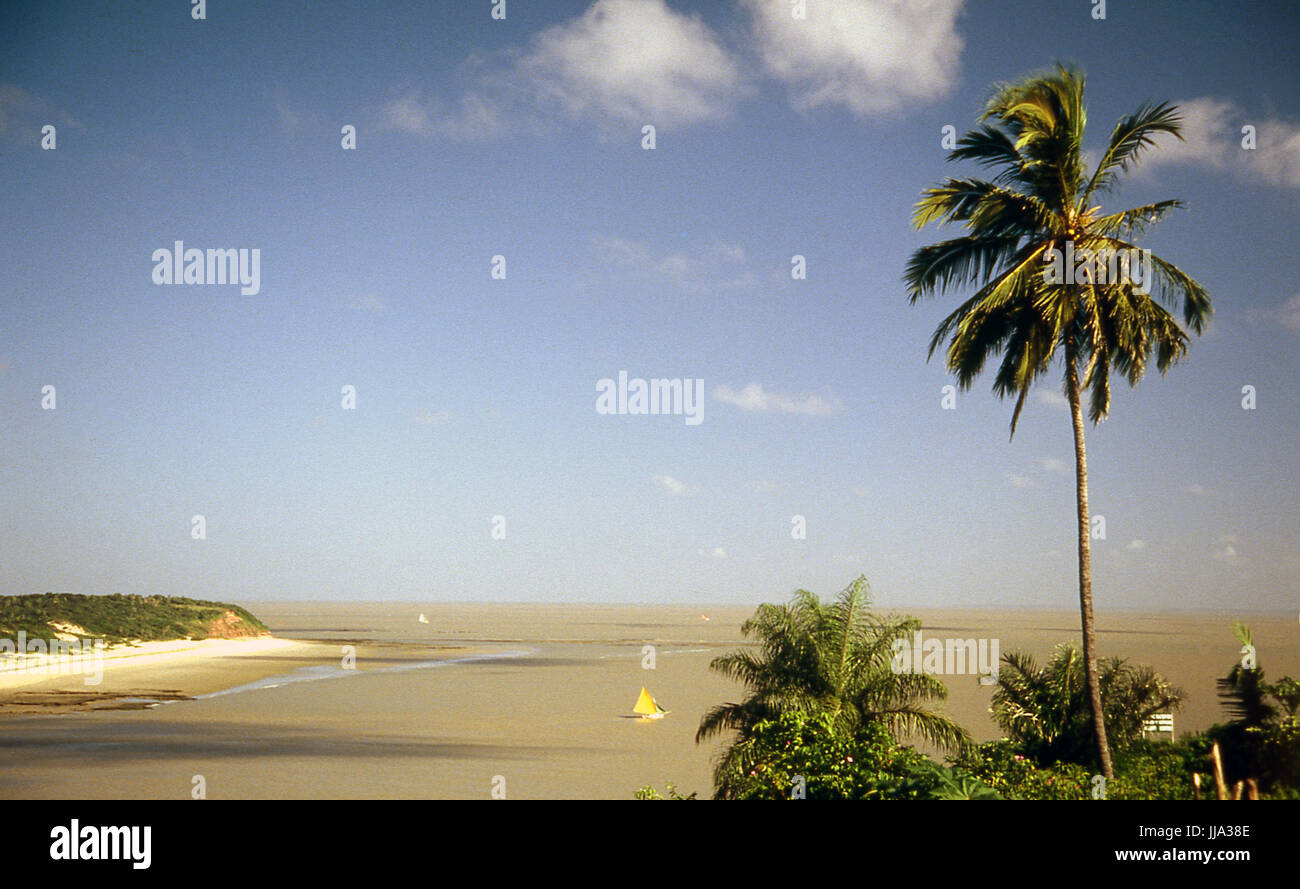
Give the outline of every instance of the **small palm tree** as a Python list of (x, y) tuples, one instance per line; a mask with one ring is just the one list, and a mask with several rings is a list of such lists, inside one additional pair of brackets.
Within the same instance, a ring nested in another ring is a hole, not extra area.
[(696, 743), (729, 730), (738, 732), (737, 740), (721, 755), (714, 774), (718, 797), (723, 797), (749, 767), (753, 728), (784, 715), (829, 716), (834, 728), (848, 738), (867, 722), (880, 722), (896, 740), (911, 734), (945, 749), (958, 749), (971, 741), (965, 730), (951, 720), (926, 708), (926, 703), (945, 700), (947, 692), (942, 682), (927, 674), (895, 673), (891, 666), (894, 642), (920, 629), (918, 619), (883, 619), (869, 612), (869, 590), (865, 576), (860, 576), (831, 603), (823, 604), (815, 594), (800, 589), (787, 605), (763, 604), (741, 627), (743, 635), (757, 638), (757, 650), (743, 649), (713, 659), (709, 668), (744, 684), (749, 693), (742, 702), (717, 705), (704, 714), (697, 731)]
[(912, 217), (915, 225), (962, 223), (968, 234), (918, 249), (908, 263), (905, 279), (912, 305), (924, 296), (975, 285), (978, 289), (941, 323), (930, 340), (930, 356), (948, 338), (947, 367), (967, 390), (990, 357), (1002, 355), (993, 388), (1000, 397), (1015, 396), (1012, 435), (1031, 388), (1058, 356), (1063, 360), (1063, 389), (1070, 408), (1074, 436), (1078, 538), (1078, 576), (1084, 663), (1098, 759), (1107, 778), (1114, 776), (1101, 707), (1092, 595), (1088, 485), (1081, 389), (1089, 390), (1089, 418), (1095, 425), (1109, 413), (1111, 369), (1136, 386), (1153, 354), (1162, 374), (1186, 353), (1188, 336), (1162, 304), (1181, 305), (1183, 321), (1199, 335), (1212, 312), (1205, 288), (1173, 264), (1146, 251), (1145, 275), (1101, 274), (1101, 265), (1084, 263), (1059, 278), (1048, 275), (1048, 259), (1061, 270), (1070, 257), (1134, 256), (1133, 238), (1183, 203), (1169, 199), (1104, 215), (1094, 200), (1113, 187), (1160, 133), (1181, 138), (1176, 106), (1150, 102), (1117, 122), (1092, 174), (1086, 172), (1081, 149), (1086, 121), (1083, 74), (1058, 65), (1054, 71), (997, 88), (985, 109), (980, 126), (964, 135), (948, 160), (970, 159), (995, 172), (992, 179), (952, 178), (925, 192)]
[[(1077, 647), (1067, 644), (1058, 646), (1049, 662), (1043, 668), (1027, 653), (1016, 651), (1005, 654), (991, 699), (993, 718), (1028, 755), (1042, 765), (1087, 761), (1092, 745), (1092, 729), (1083, 658)], [(1155, 714), (1181, 708), (1186, 696), (1183, 690), (1172, 686), (1147, 665), (1133, 666), (1118, 657), (1101, 661), (1099, 675), (1107, 735), (1118, 750), (1142, 738), (1142, 723)]]
[[(1267, 724), (1283, 713), (1293, 717), (1300, 704), (1300, 684), (1290, 677), (1284, 677), (1275, 684), (1266, 683), (1263, 669), (1253, 662), (1251, 667), (1245, 667), (1247, 653), (1254, 653), (1251, 629), (1239, 621), (1232, 621), (1232, 631), (1242, 646), (1243, 659), (1234, 665), (1227, 676), (1217, 681), (1220, 696), (1233, 721), (1256, 727)], [(1276, 703), (1270, 702), (1270, 696)]]

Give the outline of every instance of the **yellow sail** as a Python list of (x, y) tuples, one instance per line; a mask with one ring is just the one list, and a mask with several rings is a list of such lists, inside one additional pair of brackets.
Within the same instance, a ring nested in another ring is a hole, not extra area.
[(633, 709), (633, 712), (641, 715), (650, 716), (657, 715), (664, 712), (655, 701), (646, 688), (643, 686), (639, 697)]

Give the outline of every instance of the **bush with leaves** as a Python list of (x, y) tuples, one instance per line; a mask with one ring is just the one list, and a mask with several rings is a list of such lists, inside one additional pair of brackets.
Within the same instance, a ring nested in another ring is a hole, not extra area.
[(997, 798), (989, 789), (969, 775), (942, 767), (911, 748), (898, 745), (881, 723), (867, 722), (848, 730), (837, 726), (829, 713), (806, 716), (787, 714), (758, 723), (737, 751), (737, 762), (745, 768), (742, 778), (728, 785), (719, 798), (740, 799), (792, 799), (800, 782), (806, 799), (976, 799)]
[(954, 765), (970, 774), (1007, 799), (1029, 800), (1079, 800), (1091, 798), (1092, 771), (1078, 764), (1056, 763), (1051, 766), (1040, 766), (1022, 752), (1014, 741), (1004, 740), (970, 746), (955, 757)]
[(644, 785), (634, 793), (634, 798), (638, 800), (697, 800), (697, 792), (693, 792), (689, 795), (682, 795), (674, 782), (670, 781), (666, 783), (666, 796), (660, 795), (651, 784)]
[(1116, 762), (1117, 775), (1109, 784), (1107, 795), (1109, 799), (1138, 800), (1194, 800), (1192, 773), (1210, 774), (1213, 768), (1210, 753), (1211, 741), (1202, 734), (1188, 735), (1175, 742), (1141, 740), (1133, 743), (1124, 750)]
[[(1042, 667), (1027, 653), (1016, 651), (1004, 654), (992, 698), (992, 715), (1024, 755), (1045, 766), (1059, 761), (1093, 766), (1096, 762), (1096, 749), (1082, 653), (1070, 643), (1056, 647), (1052, 658)], [(1101, 659), (1099, 680), (1106, 731), (1112, 751), (1119, 753), (1142, 738), (1143, 721), (1157, 713), (1180, 709), (1186, 693), (1172, 686), (1148, 666), (1131, 666), (1124, 658)]]

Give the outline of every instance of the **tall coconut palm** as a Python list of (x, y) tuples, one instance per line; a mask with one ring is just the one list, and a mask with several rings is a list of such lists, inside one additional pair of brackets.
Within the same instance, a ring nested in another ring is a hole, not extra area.
[(895, 673), (892, 666), (895, 640), (906, 639), (921, 626), (916, 618), (882, 618), (870, 612), (869, 588), (865, 576), (860, 576), (831, 603), (822, 603), (816, 594), (800, 589), (788, 605), (763, 604), (742, 626), (742, 633), (757, 640), (757, 650), (742, 649), (713, 659), (709, 668), (744, 684), (749, 692), (744, 701), (717, 705), (704, 714), (697, 731), (696, 742), (732, 729), (739, 733), (734, 743), (722, 754), (715, 770), (715, 784), (721, 796), (748, 767), (752, 731), (758, 724), (785, 714), (830, 716), (835, 729), (849, 737), (866, 722), (880, 722), (897, 740), (910, 734), (947, 749), (957, 749), (971, 741), (965, 730), (948, 718), (926, 709), (926, 702), (945, 700), (948, 691), (940, 680), (922, 673)]
[(1108, 777), (1113, 775), (1100, 698), (1092, 596), (1088, 486), (1081, 389), (1089, 391), (1089, 418), (1095, 425), (1109, 413), (1112, 368), (1134, 385), (1143, 375), (1153, 351), (1161, 375), (1185, 354), (1189, 336), (1164, 306), (1181, 306), (1183, 322), (1199, 335), (1212, 312), (1206, 290), (1177, 266), (1146, 251), (1145, 274), (1087, 262), (1064, 269), (1068, 257), (1107, 257), (1110, 251), (1137, 251), (1133, 238), (1183, 203), (1170, 199), (1103, 215), (1095, 200), (1111, 189), (1160, 133), (1182, 138), (1176, 106), (1149, 102), (1117, 123), (1091, 174), (1085, 170), (1082, 147), (1086, 119), (1083, 74), (1059, 65), (1052, 71), (996, 88), (977, 126), (960, 139), (948, 160), (973, 160), (991, 171), (993, 179), (951, 178), (923, 193), (912, 218), (915, 225), (963, 223), (967, 234), (919, 249), (911, 256), (905, 276), (910, 302), (948, 290), (978, 289), (939, 324), (930, 341), (929, 355), (947, 338), (946, 367), (967, 390), (990, 357), (1002, 355), (992, 388), (1001, 397), (1015, 396), (1011, 436), (1030, 390), (1058, 355), (1063, 361), (1063, 390), (1069, 404), (1074, 438), (1078, 535), (1078, 579), (1085, 667), (1099, 763)]

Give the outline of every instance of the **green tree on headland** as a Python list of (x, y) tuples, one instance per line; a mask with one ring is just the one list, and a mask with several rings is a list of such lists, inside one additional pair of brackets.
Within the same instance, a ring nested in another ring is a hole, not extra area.
[(1011, 423), (1012, 436), (1031, 387), (1059, 356), (1074, 433), (1079, 591), (1086, 684), (1098, 759), (1107, 778), (1114, 774), (1103, 716), (1093, 610), (1087, 470), (1081, 390), (1089, 390), (1089, 418), (1095, 425), (1109, 413), (1111, 369), (1134, 385), (1143, 376), (1152, 353), (1162, 374), (1187, 352), (1188, 335), (1164, 306), (1181, 306), (1183, 322), (1199, 335), (1213, 313), (1206, 289), (1172, 263), (1146, 252), (1144, 280), (1119, 272), (1124, 266), (1085, 261), (1089, 257), (1138, 256), (1134, 238), (1183, 202), (1166, 200), (1104, 215), (1095, 200), (1112, 188), (1162, 132), (1181, 138), (1176, 106), (1149, 102), (1117, 122), (1091, 174), (1085, 171), (1082, 146), (1086, 121), (1083, 74), (1058, 65), (1054, 71), (996, 87), (978, 126), (962, 137), (948, 160), (972, 160), (992, 171), (993, 179), (953, 178), (925, 191), (912, 216), (916, 227), (962, 223), (967, 234), (917, 249), (904, 273), (910, 302), (951, 290), (979, 288), (940, 323), (929, 343), (930, 356), (947, 339), (946, 367), (967, 390), (990, 358), (1002, 356), (992, 387), (1000, 397), (1016, 397)]

